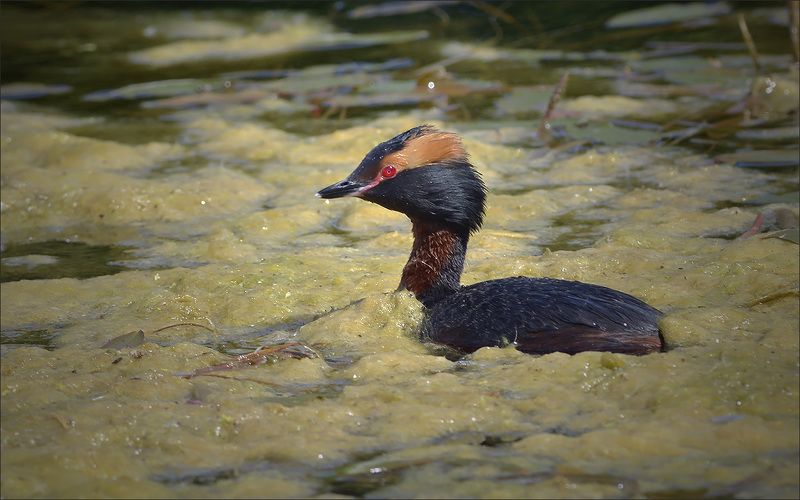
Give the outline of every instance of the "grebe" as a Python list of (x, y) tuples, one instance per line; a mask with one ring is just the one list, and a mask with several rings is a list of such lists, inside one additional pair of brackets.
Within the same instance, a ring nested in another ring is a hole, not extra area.
[(469, 236), (481, 228), (485, 209), (486, 188), (480, 175), (471, 164), (459, 136), (425, 125), (411, 129), (373, 148), (346, 179), (320, 190), (316, 196), (326, 199), (355, 196), (405, 214), (411, 219), (414, 241), (410, 256), (402, 272), (400, 288), (410, 290), (425, 307), (426, 313), (422, 328), (422, 339), (449, 346), (467, 354), (483, 347), (513, 344), (521, 351), (533, 354), (557, 352), (607, 351), (643, 355), (663, 348), (658, 325), (661, 312), (632, 296), (606, 287), (578, 282), (544, 278), (515, 277), (486, 281), (463, 287), (460, 283)]

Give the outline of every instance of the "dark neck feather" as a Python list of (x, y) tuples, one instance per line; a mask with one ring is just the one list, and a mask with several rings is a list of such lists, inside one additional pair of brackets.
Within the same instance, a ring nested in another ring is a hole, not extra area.
[(430, 306), (440, 299), (458, 291), (469, 237), (469, 230), (459, 229), (412, 218), (414, 241), (410, 257), (403, 271), (400, 287), (410, 290), (426, 306)]

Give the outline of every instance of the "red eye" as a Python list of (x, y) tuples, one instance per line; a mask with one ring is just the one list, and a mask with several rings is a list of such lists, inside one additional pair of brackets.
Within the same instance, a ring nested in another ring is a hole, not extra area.
[(392, 165), (386, 165), (381, 171), (381, 176), (386, 179), (392, 178), (396, 175), (397, 171), (396, 167)]

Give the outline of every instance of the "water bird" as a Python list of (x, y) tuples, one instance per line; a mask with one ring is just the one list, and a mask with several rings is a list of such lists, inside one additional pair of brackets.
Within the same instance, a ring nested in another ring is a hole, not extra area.
[(471, 163), (460, 136), (423, 124), (402, 133), (374, 147), (348, 177), (319, 191), (316, 196), (326, 199), (354, 196), (407, 215), (411, 221), (414, 240), (409, 258), (402, 272), (400, 288), (410, 290), (425, 307), (425, 317), (421, 329), (421, 340), (445, 345), (464, 353), (473, 352), (481, 347), (515, 345), (518, 350), (532, 354), (559, 352), (605, 351), (640, 355), (662, 350), (664, 344), (657, 324), (662, 313), (639, 299), (619, 291), (593, 284), (548, 278), (514, 277), (485, 281), (466, 286), (460, 284), (469, 237), (480, 229), (483, 222), (487, 189), (479, 173)]

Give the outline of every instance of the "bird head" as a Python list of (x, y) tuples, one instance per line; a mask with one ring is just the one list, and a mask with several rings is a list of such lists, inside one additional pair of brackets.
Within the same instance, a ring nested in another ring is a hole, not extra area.
[(406, 214), (411, 220), (441, 225), (471, 232), (477, 231), (482, 223), (485, 207), (486, 188), (479, 174), (470, 162), (461, 140), (456, 134), (441, 131), (431, 126), (424, 125), (413, 128), (374, 147), (348, 177), (319, 191), (316, 196), (327, 199), (354, 196)]

